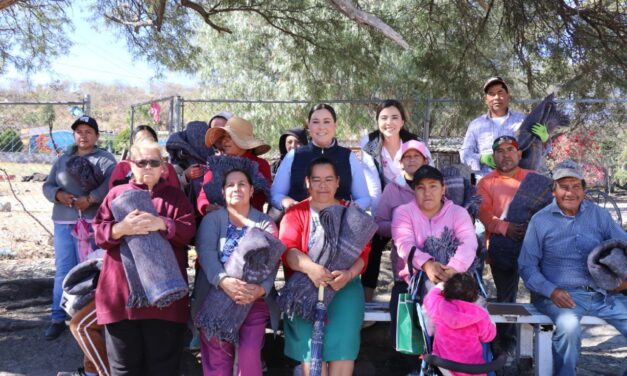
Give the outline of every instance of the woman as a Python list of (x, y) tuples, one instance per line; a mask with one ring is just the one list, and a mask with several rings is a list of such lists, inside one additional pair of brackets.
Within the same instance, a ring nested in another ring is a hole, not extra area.
[[(163, 172), (162, 149), (156, 142), (143, 140), (131, 146), (131, 156), (133, 177), (129, 183), (114, 187), (102, 203), (94, 220), (95, 236), (97, 244), (106, 251), (96, 293), (96, 307), (98, 323), (105, 326), (107, 351), (112, 375), (178, 375), (183, 339), (189, 314), (187, 294), (163, 307), (150, 305), (137, 308), (129, 307), (129, 279), (125, 270), (127, 263), (122, 256), (121, 249), (128, 236), (135, 240), (137, 235), (159, 234), (171, 245), (174, 265), (165, 265), (174, 270), (172, 275), (164, 275), (161, 279), (168, 280), (180, 277), (187, 282), (187, 247), (195, 232), (195, 226), (193, 210), (184, 193), (160, 179)], [(151, 201), (158, 215), (154, 215), (144, 211), (133, 210), (121, 220), (116, 221), (112, 205), (115, 199), (129, 191), (150, 191)], [(164, 260), (149, 260), (157, 265)], [(142, 274), (138, 266), (137, 273)]]
[[(108, 182), (116, 163), (114, 156), (96, 146), (99, 136), (98, 124), (95, 119), (83, 115), (70, 126), (74, 133), (75, 144), (56, 160), (43, 186), (43, 193), (47, 200), (53, 203), (52, 219), (54, 223), (55, 274), (51, 319), (51, 323), (46, 330), (44, 335), (47, 340), (55, 340), (65, 329), (66, 314), (60, 306), (62, 291), (62, 283), (69, 270), (79, 263), (78, 250), (78, 241), (72, 234), (73, 228), (80, 216), (89, 222), (94, 216), (98, 207), (108, 192)], [(87, 170), (91, 170), (90, 174), (80, 176)]]
[(335, 110), (329, 104), (319, 104), (311, 108), (308, 115), (308, 128), (311, 139), (311, 143), (291, 151), (284, 158), (275, 176), (271, 191), (272, 204), (275, 208), (285, 210), (306, 198), (308, 193), (304, 186), (306, 170), (313, 159), (322, 156), (332, 159), (336, 166), (340, 184), (337, 190), (337, 198), (346, 201), (354, 201), (365, 210), (370, 206), (371, 199), (369, 195), (363, 169), (361, 163), (350, 149), (339, 146), (336, 139), (337, 120)]
[[(121, 160), (116, 166), (111, 175), (109, 182), (109, 190), (114, 186), (128, 183), (132, 176), (131, 167), (131, 160)], [(140, 140), (147, 139), (158, 143), (158, 138), (157, 134), (153, 128), (147, 125), (140, 125), (134, 129), (131, 138), (133, 144), (139, 142)], [(162, 177), (166, 180), (169, 185), (181, 189), (180, 181), (172, 164), (168, 163), (164, 163), (165, 170)]]
[[(205, 144), (210, 147), (219, 142), (223, 155), (246, 158), (256, 163), (259, 171), (266, 180), (269, 186), (272, 181), (271, 171), (269, 163), (264, 159), (257, 157), (268, 152), (271, 148), (268, 144), (254, 136), (252, 124), (246, 120), (236, 116), (232, 116), (223, 127), (210, 128), (205, 135)], [(197, 207), (199, 212), (203, 215), (210, 211), (215, 210), (218, 206), (208, 201), (205, 191), (201, 190), (197, 200)], [(253, 193), (252, 206), (260, 212), (267, 201), (267, 196), (263, 191), (259, 190)], [(207, 171), (203, 179), (203, 186), (212, 180), (213, 172)]]
[[(401, 168), (401, 144), (413, 140), (421, 141), (418, 136), (408, 131), (404, 128), (407, 117), (402, 103), (396, 100), (391, 99), (381, 102), (378, 106), (376, 112), (376, 120), (379, 128), (366, 136), (361, 140), (362, 160), (366, 167), (365, 172), (371, 197), (373, 197), (371, 212), (376, 215), (381, 193), (385, 186), (404, 174)], [(372, 248), (368, 268), (362, 277), (362, 283), (365, 291), (366, 301), (372, 301), (378, 280), (382, 253), (390, 239), (389, 236), (382, 236), (378, 234), (372, 238)], [(432, 158), (427, 148), (425, 158)]]
[[(412, 182), (415, 195), (415, 199), (408, 203), (400, 206), (394, 211), (391, 230), (398, 254), (406, 263), (412, 247), (417, 247), (412, 263), (414, 268), (424, 271), (428, 279), (434, 284), (445, 282), (456, 273), (466, 272), (474, 261), (477, 247), (477, 241), (472, 221), (468, 213), (463, 207), (455, 205), (449, 200), (445, 198), (444, 178), (440, 171), (430, 165), (424, 165), (414, 175)], [(442, 240), (439, 248), (428, 249), (425, 243), (427, 239), (432, 237), (436, 240)], [(409, 284), (408, 271), (405, 267), (399, 274)], [(456, 241), (445, 243), (445, 233), (451, 233)], [(459, 244), (451, 254), (450, 249), (455, 248), (455, 244)]]
[[(239, 331), (238, 361), (239, 375), (262, 375), (261, 355), (266, 325), (271, 317), (274, 329), (278, 328), (279, 311), (274, 302), (273, 294), (276, 269), (262, 284), (249, 284), (239, 279), (227, 276), (225, 272), (224, 265), (248, 229), (256, 227), (266, 231), (276, 236), (277, 232), (273, 221), (266, 215), (252, 207), (251, 200), (253, 196), (252, 179), (248, 172), (235, 168), (226, 174), (223, 184), (223, 192), (226, 203), (226, 207), (215, 210), (205, 216), (202, 220), (197, 238), (197, 248), (200, 267), (196, 280), (192, 305), (192, 316), (196, 317), (208, 293), (209, 284), (221, 289), (237, 304), (253, 304)], [(204, 375), (233, 375), (235, 345), (231, 343), (213, 337), (208, 339), (201, 330), (201, 354)]]
[[(323, 361), (328, 363), (328, 374), (333, 376), (352, 375), (355, 360), (359, 351), (361, 326), (365, 307), (363, 292), (358, 276), (362, 273), (368, 258), (369, 246), (365, 247), (361, 254), (348, 270), (328, 270), (323, 266), (315, 263), (308, 254), (315, 241), (316, 235), (323, 230), (318, 217), (320, 211), (331, 206), (346, 203), (336, 200), (336, 193), (341, 183), (333, 163), (329, 158), (321, 157), (314, 160), (308, 169), (305, 181), (310, 197), (288, 209), (281, 223), (279, 237), (287, 247), (283, 260), (288, 276), (295, 270), (306, 274), (315, 286), (323, 285), (329, 286), (337, 292), (328, 308), (328, 321), (325, 328)], [(312, 322), (295, 315), (294, 319), (285, 319), (285, 355), (301, 362), (305, 375), (309, 375), (309, 365), (311, 353)]]
[(280, 137), (279, 140), (279, 144), (280, 158), (272, 164), (272, 171), (273, 177), (276, 173), (281, 163), (288, 152), (301, 146), (308, 144), (307, 134), (307, 130), (303, 128), (294, 128), (286, 130)]

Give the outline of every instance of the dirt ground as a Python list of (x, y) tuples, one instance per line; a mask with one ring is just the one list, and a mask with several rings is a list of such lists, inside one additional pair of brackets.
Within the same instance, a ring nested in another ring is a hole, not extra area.
[[(0, 202), (11, 202), (12, 211), (0, 213), (0, 375), (55, 375), (57, 371), (72, 371), (81, 365), (82, 354), (68, 330), (55, 341), (44, 341), (43, 334), (50, 312), (52, 278), (54, 274), (54, 254), (51, 238), (41, 226), (27, 214), (13, 196), (6, 181), (0, 181)], [(607, 326), (598, 326), (585, 329), (578, 375), (622, 375), (627, 368), (627, 341), (614, 328)], [(362, 346), (355, 375), (404, 375), (417, 365), (417, 359), (401, 355), (392, 351), (387, 324), (380, 323), (362, 331)], [(16, 169), (17, 180), (12, 182), (14, 189), (28, 211), (36, 217), (48, 230), (53, 231), (50, 216), (52, 205), (44, 199), (41, 190), (42, 183), (24, 183), (17, 181), (21, 176), (34, 171)], [(268, 334), (264, 351), (264, 358), (269, 368), (268, 375), (290, 375), (294, 364), (282, 356), (282, 337)], [(387, 299), (392, 282), (388, 257), (384, 257), (384, 263), (377, 292), (378, 299)], [(182, 375), (200, 375), (202, 371), (193, 353), (185, 352)], [(518, 370), (511, 366), (506, 373), (510, 375), (531, 375), (531, 370)], [(529, 301), (523, 287), (519, 301)], [(486, 273), (489, 289), (494, 293), (488, 273)], [(621, 201), (627, 202), (622, 196)]]

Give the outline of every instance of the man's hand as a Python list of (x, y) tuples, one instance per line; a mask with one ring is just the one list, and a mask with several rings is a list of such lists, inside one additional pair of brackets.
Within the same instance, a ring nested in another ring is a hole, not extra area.
[(491, 154), (484, 154), (480, 156), (480, 163), (488, 166), (493, 169), (497, 167), (496, 166), (493, 155)]
[(432, 283), (436, 284), (440, 282), (444, 282), (448, 280), (449, 277), (446, 269), (447, 267), (436, 261), (430, 260), (422, 264), (422, 270), (426, 273), (428, 278)]
[(510, 222), (507, 229), (506, 236), (516, 241), (519, 241), (523, 240), (527, 228), (527, 224), (519, 224), (511, 222)]
[(538, 123), (537, 123), (532, 126), (531, 131), (532, 134), (541, 140), (542, 143), (546, 143), (548, 141), (549, 137), (548, 131), (545, 125)]
[(551, 294), (550, 298), (555, 305), (560, 308), (574, 308), (576, 305), (567, 291), (559, 288), (555, 288)]

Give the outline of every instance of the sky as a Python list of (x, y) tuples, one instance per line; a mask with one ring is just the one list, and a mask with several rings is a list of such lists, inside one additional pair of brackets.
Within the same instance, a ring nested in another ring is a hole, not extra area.
[[(152, 78), (156, 75), (156, 69), (143, 61), (133, 59), (123, 39), (118, 37), (114, 31), (107, 29), (101, 20), (98, 25), (100, 31), (94, 29), (89, 20), (92, 16), (85, 5), (81, 6), (78, 2), (74, 2), (68, 12), (74, 25), (74, 31), (70, 33), (70, 38), (74, 43), (68, 54), (53, 60), (50, 69), (32, 74), (30, 78), (33, 85), (45, 84), (59, 80), (77, 83), (88, 81), (94, 81), (102, 83), (121, 83), (141, 87), (148, 87), (149, 83), (172, 82), (191, 87), (195, 86), (199, 83), (195, 78), (188, 75), (172, 72), (165, 72), (165, 78), (157, 80)], [(0, 85), (3, 86), (14, 80), (26, 79), (25, 75), (11, 68), (0, 80)]]

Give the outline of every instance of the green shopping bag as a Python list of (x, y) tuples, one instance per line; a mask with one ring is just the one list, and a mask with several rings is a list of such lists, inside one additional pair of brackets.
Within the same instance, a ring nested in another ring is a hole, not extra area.
[(417, 305), (412, 298), (412, 295), (408, 293), (401, 293), (399, 297), (397, 309), (395, 347), (396, 351), (410, 355), (418, 355), (422, 353), (424, 348), (424, 342), (416, 311)]

